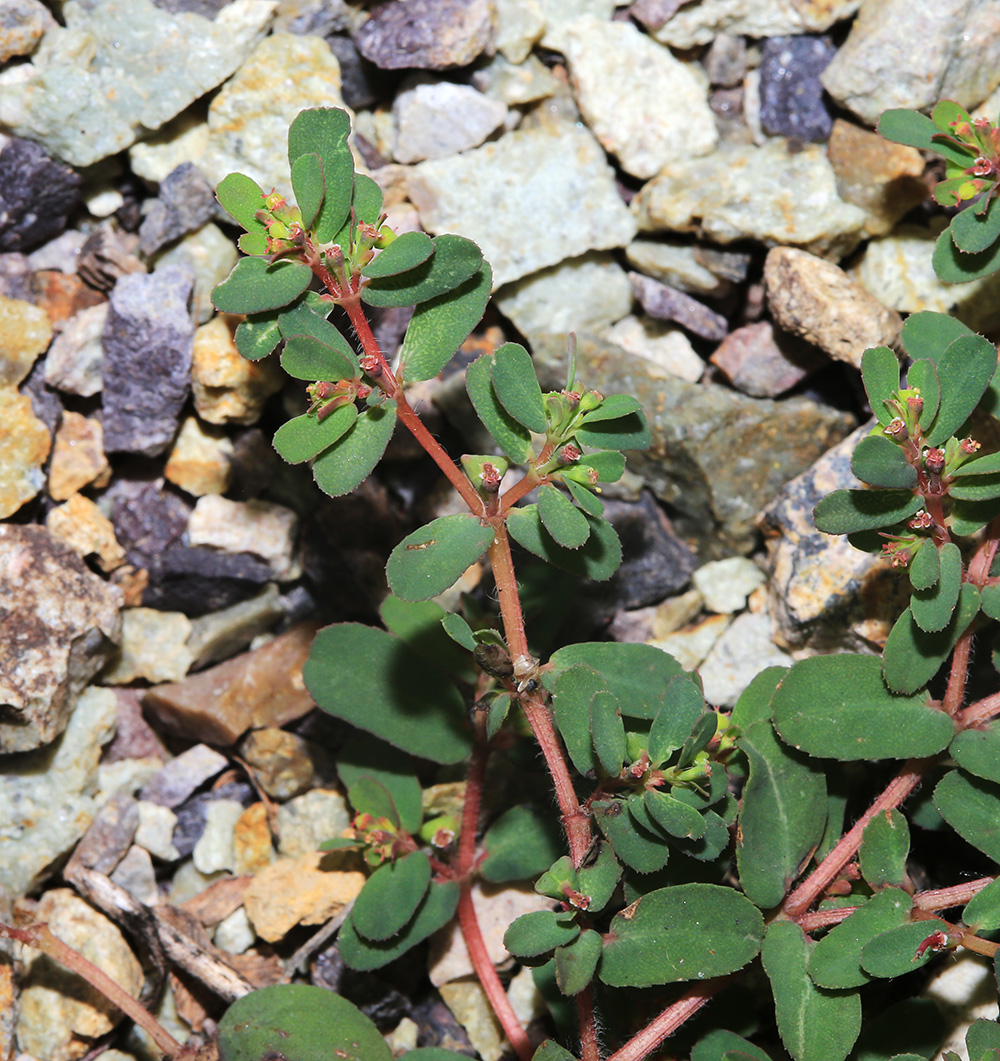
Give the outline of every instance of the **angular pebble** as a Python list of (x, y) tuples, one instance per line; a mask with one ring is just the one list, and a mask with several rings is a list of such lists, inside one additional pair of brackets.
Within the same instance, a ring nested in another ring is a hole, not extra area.
[(173, 843), (173, 835), (177, 822), (177, 817), (170, 808), (141, 799), (138, 803), (139, 817), (139, 824), (134, 841), (154, 856), (164, 861), (174, 861), (181, 857), (180, 853)]
[[(420, 214), (421, 224), (431, 233), (459, 231), (478, 243), (494, 271), (495, 287), (593, 249), (608, 249), (627, 244), (635, 234), (636, 225), (617, 192), (613, 173), (599, 144), (586, 129), (558, 121), (549, 127), (515, 131), (491, 143), (450, 159), (418, 163), (409, 174), (409, 195)], [(574, 202), (574, 212), (551, 211), (554, 202)]]
[(174, 169), (161, 183), (158, 197), (151, 201), (139, 231), (139, 250), (148, 257), (168, 244), (198, 229), (215, 215), (216, 205), (213, 188), (193, 163), (187, 161)]
[(143, 788), (140, 793), (141, 799), (169, 808), (178, 806), (206, 781), (220, 773), (228, 764), (227, 758), (202, 743), (188, 749), (165, 764), (161, 769)]
[(562, 52), (567, 45), (567, 31), (572, 22), (583, 16), (595, 17), (605, 23), (610, 23), (616, 7), (616, 0), (538, 0), (545, 23), (545, 31), (539, 42), (543, 47)]
[(68, 319), (53, 341), (45, 360), (45, 382), (51, 387), (84, 397), (89, 397), (100, 392), (102, 387), (103, 335), (109, 307), (105, 301), (98, 305), (83, 309)]
[(188, 525), (188, 537), (193, 546), (207, 546), (231, 553), (252, 553), (268, 563), (276, 580), (285, 581), (297, 578), (301, 571), (292, 557), (299, 519), (292, 510), (274, 503), (256, 500), (246, 502), (234, 501), (214, 495), (207, 495), (198, 499)]
[(539, 0), (494, 0), (494, 6), (496, 25), (494, 43), (498, 52), (510, 65), (520, 65), (526, 61), (535, 43), (539, 40), (546, 28), (546, 22)]
[(190, 494), (199, 497), (210, 494), (217, 495), (225, 492), (229, 484), (231, 458), (233, 450), (232, 440), (219, 429), (202, 424), (197, 417), (189, 416), (183, 421), (164, 469), (165, 478)]
[(125, 561), (125, 552), (115, 537), (114, 527), (96, 504), (88, 498), (78, 493), (72, 495), (65, 503), (52, 509), (46, 516), (45, 525), (51, 534), (74, 549), (82, 557), (96, 555), (102, 571), (110, 572), (120, 567)]
[(832, 129), (833, 119), (825, 103), (819, 77), (837, 51), (828, 38), (806, 35), (771, 38), (763, 42), (759, 84), (761, 125), (767, 134), (793, 137), (806, 141), (827, 141)]
[(364, 57), (382, 69), (417, 68), (441, 69), (468, 65), (491, 43), (493, 33), (491, 5), (487, 0), (388, 0), (378, 6), (354, 34), (355, 45)]
[(262, 802), (256, 802), (245, 808), (235, 825), (233, 846), (234, 854), (233, 868), (236, 874), (241, 875), (247, 874), (254, 875), (271, 864), (276, 858), (272, 845), (266, 805)]
[(628, 277), (634, 294), (650, 317), (675, 323), (699, 337), (712, 340), (722, 340), (728, 332), (728, 322), (724, 316), (713, 311), (693, 297), (636, 272), (629, 272)]
[(15, 56), (29, 55), (36, 47), (45, 31), (56, 25), (55, 19), (45, 6), (38, 0), (6, 0), (0, 12), (0, 64)]
[(270, 565), (246, 553), (224, 553), (211, 548), (173, 545), (160, 555), (155, 555), (147, 559), (149, 583), (143, 592), (143, 604), (163, 610), (177, 610), (194, 617), (231, 606), (256, 594), (264, 584), (271, 581), (274, 576)]
[(741, 611), (746, 607), (747, 599), (752, 592), (766, 581), (763, 571), (752, 561), (744, 557), (731, 557), (705, 564), (693, 572), (692, 581), (701, 594), (705, 608), (718, 614), (729, 614)]
[[(641, 32), (630, 22), (607, 22), (586, 14), (570, 22), (566, 29), (564, 50), (578, 107), (588, 126), (607, 151), (616, 156), (625, 172), (642, 179), (652, 177), (668, 162), (709, 153), (716, 145), (719, 136), (707, 99), (708, 81), (700, 67), (677, 60), (669, 50)], [(608, 92), (608, 85), (617, 85), (617, 91)], [(671, 100), (670, 107), (663, 107), (663, 100)]]
[(783, 331), (776, 331), (771, 321), (760, 321), (737, 329), (729, 334), (716, 349), (710, 359), (735, 388), (745, 394), (755, 397), (777, 397), (796, 385), (828, 362), (823, 354), (802, 340)]
[(0, 721), (0, 752), (26, 751), (52, 741), (66, 726), (81, 691), (107, 661), (121, 636), (120, 591), (91, 573), (74, 551), (39, 526), (0, 525), (0, 595), (6, 611), (4, 636), (0, 641), (0, 702), (9, 721)]
[(766, 613), (745, 612), (735, 618), (715, 644), (700, 666), (699, 671), (702, 678), (706, 702), (719, 706), (732, 706), (757, 674), (768, 666), (790, 666), (794, 661), (790, 655), (773, 643), (771, 635), (771, 620)]
[(817, 346), (831, 357), (860, 369), (862, 355), (868, 347), (894, 345), (903, 326), (899, 314), (888, 308), (836, 265), (803, 251), (785, 247), (776, 247), (769, 252), (765, 261), (764, 278), (770, 312), (779, 326)]
[(180, 681), (186, 675), (194, 657), (185, 644), (192, 628), (190, 622), (183, 613), (162, 611), (140, 607), (124, 609), (122, 613), (122, 642), (118, 651), (101, 675), (101, 681), (106, 684), (119, 685), (130, 684), (139, 678), (153, 683)]
[(227, 799), (216, 799), (209, 802), (206, 809), (205, 828), (193, 851), (193, 863), (201, 873), (208, 874), (221, 870), (233, 870), (235, 865), (234, 835), (236, 824), (243, 812), (243, 805), (239, 801)]
[(303, 793), (312, 783), (314, 768), (308, 750), (307, 742), (295, 734), (275, 727), (254, 730), (242, 741), (240, 747), (241, 757), (254, 771), (258, 781), (266, 793), (274, 799), (284, 801)]
[(286, 614), (278, 588), (274, 583), (268, 583), (256, 596), (227, 608), (192, 619), (192, 631), (187, 643), (195, 657), (193, 668), (200, 668), (210, 663), (229, 658), (246, 648), (255, 637), (271, 629)]
[(18, 385), (26, 378), (39, 354), (45, 351), (52, 339), (52, 327), (44, 310), (24, 300), (0, 297), (0, 386)]
[(143, 846), (133, 845), (110, 875), (110, 879), (116, 884), (123, 888), (137, 901), (148, 906), (154, 906), (159, 900), (159, 892), (152, 860), (149, 852)]
[(644, 317), (628, 316), (616, 323), (604, 333), (604, 338), (620, 347), (637, 358), (643, 358), (653, 363), (660, 369), (689, 382), (698, 382), (704, 373), (705, 363), (695, 351), (689, 339), (681, 329), (674, 325)]
[(478, 146), (503, 123), (508, 113), (506, 105), (484, 95), (473, 87), (440, 80), (422, 79), (400, 91), (393, 100), (392, 111), (395, 128), (393, 156), (400, 163), (413, 163), (427, 159), (443, 158)]
[(647, 642), (675, 657), (685, 670), (694, 671), (699, 667), (732, 621), (732, 617), (726, 614), (707, 616), (699, 622), (683, 627), (663, 636), (651, 639)]
[(230, 954), (243, 954), (254, 942), (256, 937), (245, 910), (242, 906), (222, 920), (216, 927), (213, 938), (214, 944), (223, 951)]
[(166, 449), (176, 432), (178, 417), (189, 390), (194, 327), (186, 305), (193, 284), (191, 272), (179, 267), (166, 267), (153, 274), (136, 274), (122, 278), (114, 288), (102, 338), (104, 350), (103, 375), (103, 397), (105, 445), (108, 452), (127, 452), (156, 457)]
[(797, 0), (793, 5), (781, 0), (696, 0), (692, 4), (667, 1), (670, 14), (665, 23), (651, 30), (652, 36), (663, 43), (682, 49), (708, 43), (720, 32), (763, 38), (825, 31), (836, 22), (851, 16), (858, 9), (858, 0)]
[(171, 732), (193, 739), (230, 747), (250, 728), (284, 724), (302, 716), (315, 706), (303, 683), (301, 671), (316, 631), (315, 623), (300, 623), (259, 648), (174, 684), (161, 685), (146, 694), (144, 702), (153, 715)]
[(279, 851), (285, 857), (294, 858), (316, 851), (320, 844), (341, 834), (350, 824), (351, 816), (344, 797), (340, 792), (330, 789), (314, 789), (302, 795), (293, 798), (278, 807)]
[(726, 280), (707, 266), (704, 249), (694, 244), (676, 239), (652, 239), (639, 236), (626, 247), (626, 258), (635, 270), (676, 289), (693, 294), (707, 295), (717, 297), (727, 293), (730, 285)]
[(64, 501), (87, 485), (93, 484), (99, 488), (107, 485), (111, 474), (111, 469), (103, 450), (103, 429), (100, 421), (73, 411), (65, 411), (55, 436), (48, 480), (48, 493), (55, 501)]
[(866, 218), (861, 208), (843, 201), (837, 193), (834, 173), (822, 147), (812, 144), (794, 152), (784, 140), (771, 140), (759, 147), (725, 142), (709, 157), (672, 163), (642, 188), (631, 205), (643, 231), (701, 232), (708, 238), (724, 244), (747, 238), (771, 243), (796, 245), (824, 257), (841, 258), (859, 243)]
[[(7, 141), (0, 152), (0, 252), (27, 250), (61, 233), (65, 228), (69, 216), (79, 203), (81, 178), (71, 167), (54, 159), (37, 143), (24, 139), (14, 138)], [(5, 91), (0, 88), (0, 101)], [(8, 92), (18, 92), (13, 86)]]
[(193, 274), (194, 282), (190, 300), (192, 317), (197, 325), (204, 324), (216, 314), (211, 299), (211, 292), (216, 286), (228, 277), (239, 256), (232, 240), (213, 223), (208, 223), (161, 253), (156, 260), (155, 273), (172, 266), (190, 270)]

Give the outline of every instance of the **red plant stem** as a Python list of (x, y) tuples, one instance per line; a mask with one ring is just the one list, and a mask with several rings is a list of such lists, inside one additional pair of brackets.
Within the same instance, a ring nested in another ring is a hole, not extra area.
[(505, 515), (517, 502), (529, 493), (543, 481), (532, 469), (528, 471), (522, 479), (503, 494), (501, 500), (501, 513)]
[(963, 905), (968, 902), (981, 890), (994, 882), (995, 877), (985, 877), (946, 888), (926, 891), (913, 896), (913, 908), (934, 911), (947, 909), (956, 906)]
[(0, 935), (20, 942), (43, 952), (50, 958), (82, 977), (149, 1034), (161, 1051), (169, 1057), (175, 1058), (182, 1053), (183, 1048), (142, 1005), (101, 969), (52, 933), (47, 924), (41, 923), (22, 929), (0, 923)]
[(852, 906), (806, 913), (794, 919), (801, 929), (806, 933), (838, 924), (845, 920), (859, 908), (856, 906)]
[(961, 635), (953, 652), (947, 685), (942, 702), (942, 709), (954, 717), (961, 707), (968, 673), (973, 631), (973, 627), (970, 623), (969, 628)]
[(589, 984), (576, 996), (577, 1002), (578, 1023), (580, 1031), (581, 1053), (581, 1061), (600, 1061), (600, 1053), (597, 1035), (592, 986)]
[(656, 1049), (662, 1042), (679, 1028), (729, 982), (732, 976), (726, 976), (693, 986), (610, 1057), (606, 1061), (641, 1061)]
[(1000, 693), (995, 693), (971, 705), (955, 716), (957, 725), (963, 729), (969, 728), (1000, 714)]
[(895, 808), (910, 795), (937, 759), (933, 757), (908, 760), (894, 779), (848, 832), (841, 839), (812, 874), (787, 897), (782, 910), (790, 919), (795, 919), (805, 913), (814, 901), (836, 877), (858, 850), (865, 827), (877, 813)]
[(474, 968), (488, 1000), (504, 1031), (521, 1061), (530, 1061), (533, 1052), (531, 1044), (514, 1011), (487, 952), (471, 897), (471, 884), (465, 879), (461, 884), (458, 912), (459, 922)]

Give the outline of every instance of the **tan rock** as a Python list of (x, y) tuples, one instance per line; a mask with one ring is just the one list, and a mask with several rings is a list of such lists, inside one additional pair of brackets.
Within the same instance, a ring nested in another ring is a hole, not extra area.
[[(123, 1016), (102, 994), (76, 974), (67, 970), (39, 952), (24, 948), (24, 978), (17, 1024), (18, 1041), (23, 1052), (48, 1061), (72, 1061), (85, 1055), (92, 1046), (92, 1040), (111, 1031)], [(37, 907), (35, 920), (48, 923), (50, 931), (81, 953), (120, 985), (132, 998), (139, 998), (144, 982), (142, 968), (115, 925), (68, 889), (60, 888), (45, 892)]]
[(269, 727), (252, 731), (241, 744), (241, 755), (254, 772), (261, 786), (273, 799), (286, 800), (305, 792), (310, 786), (313, 776), (313, 763), (309, 756), (307, 744), (301, 737), (278, 728)]
[(259, 500), (235, 501), (213, 495), (207, 495), (199, 498), (189, 519), (188, 534), (191, 546), (203, 545), (233, 553), (248, 552), (259, 556), (270, 564), (276, 578), (285, 581), (296, 578), (301, 572), (299, 564), (292, 558), (298, 523), (298, 518), (294, 511), (282, 505)]
[(731, 623), (733, 618), (729, 615), (712, 615), (695, 624), (680, 629), (664, 637), (651, 640), (647, 643), (652, 644), (675, 657), (685, 670), (693, 670), (699, 666)]
[(258, 362), (249, 361), (241, 356), (235, 346), (234, 333), (240, 318), (220, 315), (199, 327), (195, 334), (192, 367), (192, 386), (197, 414), (211, 424), (252, 424), (256, 422), (266, 399), (282, 388), (285, 378), (275, 357), (270, 357)]
[(111, 469), (103, 449), (103, 429), (100, 421), (86, 417), (76, 412), (68, 411), (63, 414), (62, 421), (56, 433), (49, 472), (48, 491), (53, 500), (64, 501), (90, 483), (101, 488), (110, 481)]
[(245, 809), (236, 823), (234, 831), (234, 870), (237, 875), (255, 874), (270, 866), (276, 857), (272, 846), (266, 805), (262, 802), (256, 802)]
[(174, 733), (193, 739), (224, 746), (233, 745), (248, 729), (282, 725), (304, 715), (314, 706), (302, 680), (302, 669), (317, 628), (314, 623), (299, 623), (261, 647), (176, 683), (158, 686), (147, 693), (144, 702), (162, 724)]
[(461, 980), (442, 985), (439, 990), (442, 998), (456, 1019), (464, 1028), (478, 1056), (484, 1061), (499, 1061), (509, 1051), (509, 1046), (481, 985), (476, 980)]
[(164, 470), (165, 477), (188, 493), (198, 497), (210, 494), (215, 495), (224, 493), (228, 485), (233, 444), (231, 440), (217, 428), (205, 427), (196, 416), (189, 416), (183, 422)]
[(0, 296), (0, 386), (19, 384), (28, 374), (38, 355), (46, 349), (52, 337), (51, 325), (45, 311), (27, 301)]
[(51, 443), (49, 432), (45, 424), (34, 415), (30, 397), (19, 394), (15, 385), (0, 385), (0, 519), (11, 516), (26, 502), (38, 494), (44, 483), (43, 466), (49, 454)]
[(161, 611), (150, 608), (137, 607), (122, 610), (122, 643), (119, 652), (102, 674), (101, 681), (107, 684), (128, 684), (138, 679), (144, 679), (151, 682), (178, 681), (185, 676), (193, 660), (193, 655), (185, 643), (191, 632), (191, 622), (184, 613)]
[(774, 247), (765, 260), (764, 278), (771, 312), (780, 327), (813, 343), (833, 358), (860, 368), (862, 354), (868, 347), (892, 344), (898, 337), (902, 324), (899, 314), (888, 308), (836, 265), (801, 250), (788, 247)]
[(257, 874), (244, 896), (244, 906), (257, 934), (268, 942), (278, 941), (298, 924), (313, 925), (326, 921), (345, 905), (357, 897), (366, 879), (364, 873), (353, 871), (324, 871), (321, 867), (325, 855), (321, 852), (313, 852), (294, 859), (282, 858)]
[(80, 494), (75, 493), (63, 504), (51, 510), (46, 517), (46, 526), (53, 535), (68, 544), (83, 557), (96, 553), (102, 571), (109, 572), (121, 566), (126, 553), (117, 540), (113, 525), (94, 502)]

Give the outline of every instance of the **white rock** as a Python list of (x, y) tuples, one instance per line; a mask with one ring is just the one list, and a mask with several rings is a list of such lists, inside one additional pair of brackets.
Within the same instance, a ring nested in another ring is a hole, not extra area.
[(102, 388), (102, 377), (103, 347), (101, 339), (108, 312), (109, 304), (105, 302), (79, 311), (65, 322), (62, 331), (55, 336), (45, 360), (45, 382), (50, 386), (60, 390), (86, 397), (99, 393)]
[(398, 162), (406, 164), (429, 159), (443, 158), (478, 146), (506, 120), (507, 107), (498, 100), (489, 98), (470, 86), (423, 77), (410, 87), (406, 87), (396, 95), (392, 109), (395, 126), (393, 156)]
[(112, 881), (122, 887), (139, 902), (147, 906), (155, 905), (159, 899), (159, 893), (152, 861), (148, 850), (138, 845), (132, 845), (109, 877)]
[(729, 557), (722, 560), (706, 563), (693, 573), (692, 579), (703, 598), (706, 609), (719, 614), (728, 614), (740, 611), (745, 607), (750, 594), (766, 581), (766, 576), (756, 564), (744, 557)]
[(280, 805), (278, 811), (279, 853), (285, 857), (295, 858), (316, 850), (325, 841), (340, 835), (350, 823), (351, 816), (343, 796), (334, 790), (315, 789)]
[(619, 321), (606, 331), (605, 338), (621, 347), (634, 356), (646, 359), (672, 375), (691, 382), (700, 381), (706, 365), (694, 349), (685, 332), (678, 326), (646, 317), (629, 316)]
[(796, 0), (790, 4), (787, 0), (695, 0), (684, 4), (661, 28), (652, 31), (652, 36), (663, 43), (682, 49), (708, 43), (720, 32), (762, 38), (825, 31), (835, 22), (848, 17), (857, 10), (861, 0)]
[(693, 625), (679, 629), (663, 637), (651, 639), (649, 643), (673, 656), (685, 670), (692, 671), (700, 666), (732, 621), (728, 615), (713, 615)]
[(539, 40), (546, 28), (546, 23), (540, 0), (494, 0), (494, 5), (496, 20), (495, 47), (505, 59), (514, 64), (519, 64), (525, 61), (535, 43)]
[(195, 656), (185, 645), (191, 632), (191, 622), (184, 613), (159, 611), (155, 609), (138, 607), (122, 610), (122, 645), (100, 677), (103, 683), (115, 685), (128, 684), (140, 678), (155, 683), (179, 681), (186, 676)]
[(566, 30), (569, 24), (579, 17), (585, 15), (592, 16), (609, 23), (615, 11), (616, 0), (539, 0), (540, 5), (545, 22), (545, 31), (540, 43), (546, 48), (562, 52), (566, 45)]
[(206, 809), (206, 826), (193, 851), (194, 866), (204, 875), (221, 870), (233, 870), (235, 865), (234, 831), (237, 822), (243, 812), (243, 805), (237, 800), (219, 799), (209, 802)]
[(233, 501), (214, 495), (206, 495), (198, 500), (189, 520), (188, 533), (191, 545), (208, 546), (232, 553), (248, 552), (259, 556), (270, 564), (277, 580), (290, 580), (299, 576), (299, 566), (293, 561), (293, 550), (298, 521), (295, 513), (284, 506), (259, 500), (245, 502)]
[(712, 705), (732, 706), (757, 674), (768, 666), (791, 666), (793, 658), (771, 642), (771, 622), (765, 613), (744, 612), (735, 619), (716, 643), (700, 667), (706, 701)]
[(240, 906), (235, 911), (219, 922), (215, 929), (213, 941), (217, 947), (231, 954), (243, 954), (254, 942), (256, 937), (244, 907)]
[(137, 801), (139, 816), (139, 824), (135, 836), (135, 843), (144, 848), (153, 856), (168, 862), (177, 860), (181, 855), (173, 844), (173, 833), (178, 819), (170, 808), (145, 800)]
[(617, 157), (625, 171), (640, 178), (651, 178), (669, 161), (710, 153), (718, 141), (716, 123), (707, 101), (708, 80), (700, 66), (675, 59), (671, 52), (628, 22), (607, 22), (587, 14), (576, 19), (565, 28), (565, 51), (577, 103), (586, 122), (606, 150)]
[(669, 286), (694, 294), (714, 295), (719, 293), (723, 282), (698, 259), (698, 246), (678, 240), (657, 240), (639, 237), (626, 248), (627, 261), (638, 271)]

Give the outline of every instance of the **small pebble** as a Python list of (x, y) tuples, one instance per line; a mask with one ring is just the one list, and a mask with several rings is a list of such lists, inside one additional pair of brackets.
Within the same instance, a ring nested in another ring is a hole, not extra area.
[(112, 881), (122, 887), (139, 902), (147, 906), (154, 906), (159, 901), (159, 893), (152, 861), (148, 850), (138, 845), (133, 845), (110, 875)]
[(293, 548), (299, 519), (291, 509), (274, 503), (256, 500), (246, 502), (234, 501), (214, 495), (199, 497), (189, 521), (187, 534), (193, 546), (208, 546), (231, 553), (251, 553), (262, 558), (270, 565), (275, 578), (281, 581), (294, 580), (301, 572), (293, 557)]
[(45, 525), (52, 535), (70, 546), (82, 557), (96, 555), (101, 569), (106, 572), (114, 571), (124, 563), (125, 551), (116, 539), (113, 526), (95, 502), (76, 492), (65, 503), (50, 510), (45, 520)]
[(284, 801), (300, 794), (312, 784), (314, 768), (308, 752), (308, 744), (295, 734), (276, 728), (252, 730), (240, 744), (241, 756), (254, 771), (264, 791), (274, 799)]
[(292, 858), (317, 850), (320, 844), (341, 834), (350, 824), (351, 816), (342, 793), (329, 789), (314, 789), (306, 794), (296, 797), (281, 805), (278, 810), (279, 851), (284, 856)]
[(125, 609), (122, 614), (122, 641), (118, 654), (101, 674), (101, 681), (110, 684), (129, 684), (140, 678), (153, 683), (179, 681), (186, 675), (193, 658), (186, 644), (191, 631), (190, 621), (185, 614), (140, 607)]
[(233, 870), (235, 865), (234, 833), (236, 825), (243, 812), (243, 804), (235, 800), (225, 799), (216, 799), (209, 803), (206, 810), (206, 821), (205, 828), (193, 851), (194, 864), (201, 873), (208, 874), (221, 870)]
[(717, 614), (731, 614), (746, 608), (747, 599), (752, 592), (767, 580), (762, 570), (752, 561), (743, 557), (729, 557), (725, 559), (704, 564), (693, 573), (692, 579), (702, 598), (706, 609)]
[(216, 927), (213, 938), (214, 944), (222, 950), (230, 954), (242, 954), (254, 944), (256, 937), (245, 910), (242, 906), (221, 921)]
[(233, 442), (225, 433), (202, 424), (196, 416), (189, 416), (183, 421), (164, 469), (164, 477), (193, 496), (199, 497), (210, 494), (223, 494), (228, 487)]
[(139, 823), (135, 836), (135, 842), (155, 857), (168, 862), (174, 861), (181, 856), (173, 842), (173, 834), (178, 818), (170, 808), (140, 798), (138, 802)]
[(103, 429), (100, 421), (67, 409), (63, 414), (61, 422), (56, 433), (52, 450), (47, 493), (56, 501), (64, 501), (83, 488), (91, 484), (98, 488), (106, 486), (110, 480), (111, 469), (103, 449)]

